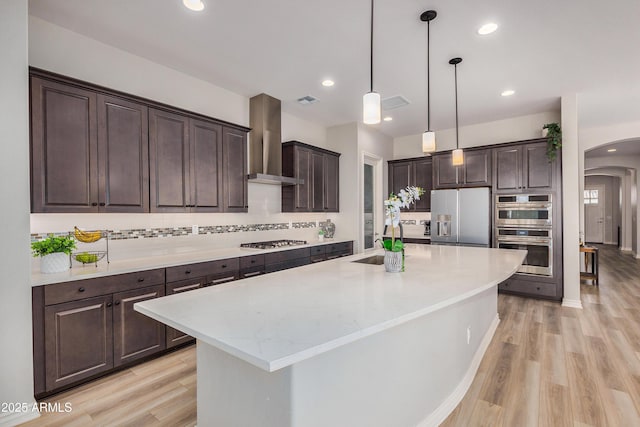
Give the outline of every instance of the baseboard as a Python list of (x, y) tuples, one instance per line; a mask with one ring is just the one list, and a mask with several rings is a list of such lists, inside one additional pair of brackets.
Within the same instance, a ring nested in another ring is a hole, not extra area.
[(571, 299), (563, 298), (562, 303), (561, 305), (565, 307), (575, 308), (582, 309), (583, 307), (581, 303), (581, 300), (575, 300)]
[(467, 371), (461, 381), (451, 394), (447, 397), (439, 407), (426, 418), (418, 424), (418, 427), (428, 427), (440, 425), (451, 413), (463, 399), (474, 379), (483, 357), (494, 335), (500, 320), (497, 313), (495, 318), (489, 327), (478, 348), (473, 358)]
[(628, 247), (620, 247), (620, 251), (627, 252), (631, 252), (632, 250), (632, 248)]
[(0, 413), (0, 427), (11, 427), (19, 425), (40, 417), (40, 414), (37, 409), (37, 404), (35, 401), (28, 406), (33, 410), (22, 412), (14, 412)]

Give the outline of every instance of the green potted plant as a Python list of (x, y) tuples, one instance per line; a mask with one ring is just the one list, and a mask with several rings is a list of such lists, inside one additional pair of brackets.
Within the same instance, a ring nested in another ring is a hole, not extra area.
[(323, 243), (325, 235), (325, 231), (321, 228), (319, 228), (318, 231), (318, 240)]
[(402, 241), (395, 238), (395, 229), (400, 223), (400, 208), (408, 208), (411, 204), (420, 199), (420, 197), (425, 191), (422, 187), (408, 186), (406, 188), (399, 191), (398, 195), (391, 193), (388, 199), (384, 201), (385, 211), (385, 225), (391, 227), (391, 240), (380, 240), (385, 251), (384, 260), (385, 270), (388, 272), (399, 272), (404, 271), (404, 245)]
[(562, 134), (560, 126), (558, 123), (548, 123), (543, 126), (543, 136), (547, 138), (547, 156), (550, 162), (551, 161), (555, 160), (557, 156), (557, 151), (561, 148), (562, 144)]
[(70, 267), (70, 260), (69, 256), (76, 247), (76, 243), (72, 236), (55, 236), (51, 233), (48, 238), (38, 241), (32, 242), (31, 247), (33, 255), (41, 258), (41, 273), (53, 273), (62, 272)]

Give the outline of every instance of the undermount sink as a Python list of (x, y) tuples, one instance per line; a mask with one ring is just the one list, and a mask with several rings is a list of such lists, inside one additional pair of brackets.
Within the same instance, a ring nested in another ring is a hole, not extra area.
[(357, 260), (351, 262), (358, 263), (368, 264), (375, 265), (380, 265), (384, 264), (384, 256), (382, 255), (373, 255), (375, 256), (371, 256)]

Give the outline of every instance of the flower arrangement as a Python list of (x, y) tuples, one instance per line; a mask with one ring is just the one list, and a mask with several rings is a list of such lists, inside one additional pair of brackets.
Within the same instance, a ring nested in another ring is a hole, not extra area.
[(398, 194), (391, 193), (388, 199), (384, 201), (385, 211), (385, 225), (391, 226), (391, 240), (383, 241), (381, 242), (385, 250), (395, 252), (401, 252), (404, 246), (402, 240), (395, 240), (395, 229), (400, 223), (400, 208), (407, 208), (418, 200), (425, 192), (424, 188), (413, 186), (408, 186), (404, 189), (400, 190)]

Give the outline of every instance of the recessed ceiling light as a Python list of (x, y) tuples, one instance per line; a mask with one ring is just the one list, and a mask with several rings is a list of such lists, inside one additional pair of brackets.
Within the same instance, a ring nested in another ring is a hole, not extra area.
[(335, 82), (333, 80), (327, 79), (321, 82), (324, 87), (330, 87), (334, 86)]
[(183, 2), (184, 6), (191, 10), (196, 11), (202, 11), (205, 7), (203, 2), (201, 1), (203, 0), (183, 0)]
[(515, 93), (515, 91), (513, 90), (506, 90), (501, 93), (501, 96), (505, 97), (514, 95)]
[(606, 150), (609, 152), (615, 152), (618, 150), (614, 148)]
[(387, 116), (382, 119), (387, 122), (388, 122), (393, 120), (394, 119), (390, 116)]
[(492, 33), (496, 31), (498, 27), (498, 25), (494, 23), (488, 23), (483, 25), (477, 30), (478, 34), (483, 35), (487, 35)]

